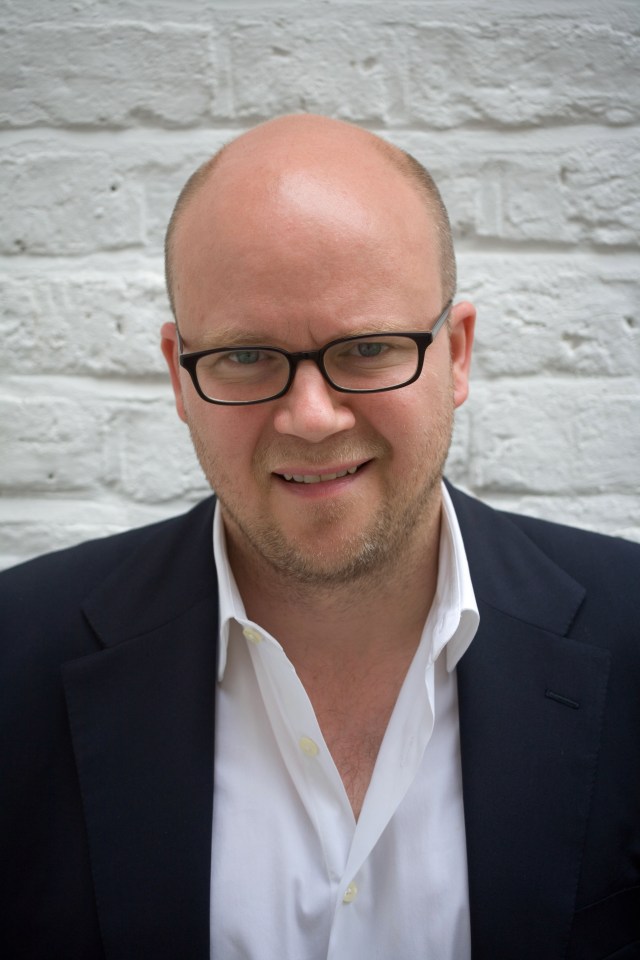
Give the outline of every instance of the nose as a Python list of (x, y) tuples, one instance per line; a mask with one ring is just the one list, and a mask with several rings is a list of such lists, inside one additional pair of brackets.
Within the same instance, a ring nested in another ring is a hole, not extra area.
[(333, 390), (325, 380), (314, 362), (305, 360), (298, 363), (294, 379), (289, 391), (279, 400), (273, 402), (276, 407), (273, 424), (277, 432), (298, 437), (312, 443), (318, 443), (336, 433), (351, 429), (355, 424), (355, 417), (346, 399), (349, 395)]

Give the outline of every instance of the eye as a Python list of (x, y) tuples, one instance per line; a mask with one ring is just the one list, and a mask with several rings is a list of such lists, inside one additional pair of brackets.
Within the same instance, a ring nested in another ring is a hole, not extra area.
[(383, 338), (378, 339), (346, 341), (339, 344), (332, 352), (332, 359), (339, 362), (352, 364), (362, 360), (372, 360), (381, 359), (389, 354), (393, 349), (393, 343), (387, 341)]
[(379, 357), (386, 347), (384, 343), (368, 342), (358, 342), (355, 346), (356, 355), (365, 358), (372, 358)]
[(262, 351), (250, 349), (243, 349), (245, 350), (231, 351), (224, 355), (226, 359), (233, 363), (244, 365), (249, 365), (257, 363), (261, 359), (266, 358)]
[(286, 363), (279, 354), (265, 349), (245, 347), (234, 349), (215, 351), (200, 358), (197, 369), (199, 377), (213, 377), (221, 379), (232, 379), (267, 376), (274, 372), (278, 373)]

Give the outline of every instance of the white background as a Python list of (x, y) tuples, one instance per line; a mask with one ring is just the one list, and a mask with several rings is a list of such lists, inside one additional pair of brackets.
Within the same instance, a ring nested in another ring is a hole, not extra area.
[(158, 328), (169, 315), (163, 288), (161, 248), (163, 231), (177, 192), (194, 167), (244, 127), (282, 112), (310, 110), (361, 123), (414, 153), (436, 176), (451, 214), (459, 255), (460, 295), (474, 300), (480, 312), (471, 398), (460, 413), (448, 472), (452, 479), (493, 504), (640, 540), (640, 321), (639, 312), (640, 4), (635, 0), (515, 0), (404, 2), (317, 0), (76, 0), (0, 0), (0, 566), (70, 543), (182, 511), (207, 491), (184, 427), (177, 419), (158, 347)]

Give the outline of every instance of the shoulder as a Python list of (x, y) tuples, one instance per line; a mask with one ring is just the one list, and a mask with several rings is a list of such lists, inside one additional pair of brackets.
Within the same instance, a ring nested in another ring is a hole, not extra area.
[(207, 516), (213, 516), (214, 498), (209, 498), (194, 507), (185, 514), (116, 534), (81, 543), (75, 546), (42, 555), (0, 572), (0, 611), (3, 603), (16, 598), (16, 591), (36, 588), (46, 594), (62, 589), (66, 593), (83, 595), (138, 550), (152, 552), (162, 548), (169, 551), (171, 544), (189, 536), (192, 529), (200, 529)]
[(496, 510), (455, 489), (449, 489), (461, 530), (476, 597), (507, 612), (512, 616), (545, 626), (562, 623), (570, 636), (601, 646), (622, 644), (636, 656), (640, 646), (637, 642), (637, 623), (640, 616), (640, 544), (561, 524)]
[(635, 635), (640, 614), (640, 544), (590, 531), (520, 515), (504, 514), (507, 518), (523, 532), (540, 550), (586, 589), (585, 601), (575, 624), (590, 622), (592, 631), (597, 626), (603, 633), (613, 629), (620, 633), (631, 628)]
[(478, 531), (486, 543), (494, 543), (493, 534), (496, 533), (495, 543), (507, 549), (508, 534), (512, 534), (517, 544), (523, 537), (549, 558), (580, 580), (584, 578), (590, 580), (614, 569), (625, 574), (640, 571), (640, 544), (619, 538), (559, 523), (496, 509), (454, 488), (449, 487), (456, 511), (467, 539), (474, 539), (474, 531)]
[(13, 656), (19, 648), (26, 657), (30, 649), (41, 648), (71, 656), (85, 652), (88, 633), (82, 608), (85, 600), (104, 584), (115, 583), (113, 595), (122, 599), (125, 591), (139, 594), (139, 604), (144, 604), (151, 585), (160, 583), (171, 574), (171, 563), (176, 565), (176, 590), (196, 577), (195, 571), (186, 569), (188, 562), (179, 563), (178, 557), (188, 557), (211, 542), (214, 499), (209, 498), (181, 516), (44, 555), (4, 571), (0, 575), (0, 656)]
[(618, 557), (633, 562), (640, 562), (640, 544), (617, 537), (572, 526), (520, 514), (501, 512), (501, 514), (515, 524), (531, 539), (546, 549), (568, 555), (588, 556), (593, 559)]

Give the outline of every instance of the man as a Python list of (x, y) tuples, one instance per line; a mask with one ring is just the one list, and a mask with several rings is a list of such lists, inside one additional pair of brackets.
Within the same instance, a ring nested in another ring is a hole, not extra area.
[(188, 425), (204, 471), (217, 495), (179, 519), (40, 559), (3, 575), (2, 597), (5, 753), (3, 942), (14, 957), (186, 957), (433, 958), (440, 960), (640, 956), (637, 589), (640, 551), (630, 544), (495, 512), (441, 484), (455, 409), (466, 399), (474, 320), (473, 306), (454, 302), (455, 270), (448, 221), (436, 188), (417, 162), (365, 131), (320, 117), (298, 116), (271, 121), (238, 138), (192, 177), (180, 197), (167, 234), (167, 278), (176, 323), (163, 326), (162, 341), (180, 416)]

